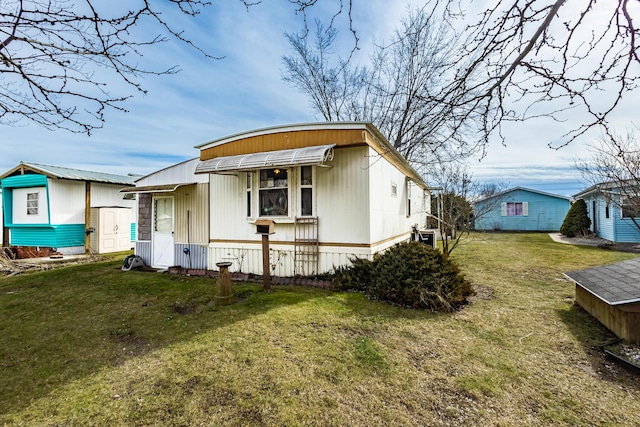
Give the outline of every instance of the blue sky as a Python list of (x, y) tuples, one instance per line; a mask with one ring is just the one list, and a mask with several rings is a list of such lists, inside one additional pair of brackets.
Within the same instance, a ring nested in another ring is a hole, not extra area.
[[(0, 171), (5, 171), (24, 161), (120, 174), (134, 173), (143, 175), (198, 155), (194, 146), (235, 133), (275, 125), (317, 121), (305, 96), (283, 82), (281, 56), (290, 52), (282, 33), (302, 30), (302, 20), (288, 1), (266, 0), (247, 11), (240, 1), (218, 1), (194, 22), (177, 13), (171, 18), (187, 29), (186, 34), (208, 52), (225, 59), (212, 60), (180, 43), (170, 42), (148, 50), (143, 60), (151, 66), (164, 67), (179, 65), (179, 74), (147, 77), (141, 81), (148, 94), (137, 94), (123, 105), (129, 112), (109, 111), (103, 129), (96, 130), (92, 136), (47, 130), (25, 121), (13, 126), (0, 125)], [(506, 128), (507, 146), (493, 143), (483, 161), (470, 161), (474, 177), (481, 181), (528, 187), (559, 194), (572, 195), (585, 187), (574, 167), (574, 158), (585, 155), (586, 138), (558, 151), (546, 147), (570, 122), (561, 124), (544, 123), (512, 125)], [(364, 58), (372, 40), (387, 38), (405, 11), (406, 1), (383, 0), (354, 1), (355, 23), (362, 48), (358, 55)], [(116, 81), (110, 89), (113, 94), (127, 89)], [(342, 36), (350, 37), (343, 21)], [(630, 102), (627, 112), (638, 111)], [(330, 10), (315, 9), (326, 14)]]

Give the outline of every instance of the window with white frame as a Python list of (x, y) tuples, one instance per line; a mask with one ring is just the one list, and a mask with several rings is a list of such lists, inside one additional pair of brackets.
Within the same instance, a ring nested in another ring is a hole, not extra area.
[(638, 213), (638, 208), (640, 205), (640, 197), (623, 196), (621, 204), (621, 212), (622, 218), (635, 218), (640, 216)]
[(275, 169), (264, 169), (259, 171), (259, 210), (260, 216), (289, 216), (289, 174), (287, 169), (273, 168)]
[(302, 166), (300, 169), (300, 216), (313, 216), (313, 186), (314, 182), (313, 171), (313, 166)]
[(408, 218), (411, 214), (411, 190), (412, 184), (411, 186), (411, 181), (407, 179), (405, 182), (406, 182), (406, 193), (407, 197), (406, 202), (406, 215)]
[(39, 201), (39, 193), (27, 193), (27, 215), (38, 215)]
[(528, 202), (503, 202), (501, 206), (501, 216), (528, 216)]
[(252, 218), (252, 173), (250, 172), (246, 172), (246, 216), (250, 218), (251, 216)]

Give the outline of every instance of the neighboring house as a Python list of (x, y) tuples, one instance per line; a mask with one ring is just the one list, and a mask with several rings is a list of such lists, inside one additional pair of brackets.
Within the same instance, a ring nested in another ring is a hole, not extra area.
[(48, 251), (56, 251), (66, 255), (75, 254), (113, 252), (132, 249), (132, 236), (135, 231), (135, 219), (136, 200), (124, 198), (118, 192), (123, 186), (132, 184), (134, 177), (108, 174), (33, 163), (22, 163), (0, 176), (4, 218), (3, 223), (8, 235), (5, 245), (18, 248), (34, 255), (46, 255)]
[(613, 242), (624, 243), (631, 243), (640, 242), (640, 231), (633, 221), (633, 218), (640, 222), (640, 217), (637, 217), (633, 206), (625, 204), (625, 196), (620, 193), (620, 184), (608, 183), (603, 183), (594, 185), (573, 196), (575, 200), (582, 199), (585, 201), (591, 223), (591, 230), (596, 236)]
[(536, 231), (558, 231), (562, 224), (571, 205), (570, 198), (563, 196), (521, 187), (515, 187), (474, 203), (475, 223), (475, 230)]
[(157, 268), (167, 268), (173, 266), (181, 266), (188, 269), (207, 269), (209, 237), (209, 180), (207, 175), (195, 175), (195, 169), (199, 162), (198, 157), (158, 171), (136, 180), (135, 187), (122, 188), (121, 193), (128, 194), (137, 193), (138, 202), (137, 235), (135, 242), (135, 253), (140, 256), (147, 265)]
[(275, 233), (270, 236), (270, 254), (271, 274), (284, 277), (297, 275), (306, 276), (332, 271), (334, 267), (349, 264), (352, 257), (369, 257), (411, 237), (412, 227), (424, 228), (431, 198), (427, 186), (421, 177), (372, 124), (361, 122), (328, 122), (272, 127), (229, 136), (198, 146), (201, 160), (195, 172), (209, 178), (209, 269), (219, 262), (232, 262), (231, 271), (262, 274), (262, 257), (261, 236), (256, 234), (256, 221), (273, 220)]

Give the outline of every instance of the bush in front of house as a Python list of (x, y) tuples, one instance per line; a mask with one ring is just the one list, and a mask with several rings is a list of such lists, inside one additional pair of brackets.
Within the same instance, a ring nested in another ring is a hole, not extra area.
[(588, 215), (586, 203), (583, 199), (577, 199), (571, 206), (566, 216), (560, 229), (561, 234), (568, 237), (573, 237), (586, 235), (590, 233), (589, 228), (591, 224), (591, 221)]
[(370, 298), (404, 306), (446, 312), (457, 310), (467, 303), (467, 298), (474, 294), (472, 286), (463, 276), (455, 263), (442, 255), (439, 251), (419, 242), (400, 243), (380, 255), (375, 256), (373, 261), (359, 262), (354, 264), (355, 268), (347, 267), (338, 270), (333, 278), (334, 289), (362, 291)]
[(331, 280), (333, 290), (342, 291), (353, 291), (364, 292), (373, 279), (374, 262), (365, 258), (350, 258), (351, 264), (350, 266), (341, 266), (336, 269)]

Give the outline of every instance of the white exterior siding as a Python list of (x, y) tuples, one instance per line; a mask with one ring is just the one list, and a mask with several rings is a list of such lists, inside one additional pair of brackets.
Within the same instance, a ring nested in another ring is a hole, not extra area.
[(319, 219), (319, 240), (324, 243), (341, 244), (368, 244), (371, 238), (370, 234), (371, 222), (369, 209), (370, 187), (370, 181), (368, 168), (369, 164), (368, 155), (370, 151), (368, 147), (355, 147), (335, 150), (335, 155), (330, 168), (316, 167), (316, 186), (317, 215)]
[[(45, 187), (33, 187), (31, 188), (17, 188), (13, 190), (13, 204), (12, 208), (13, 224), (49, 224), (49, 209), (47, 199), (47, 192)], [(38, 194), (38, 205), (37, 214), (27, 215), (27, 200), (28, 194)]]
[(123, 185), (118, 185), (99, 183), (91, 183), (90, 191), (91, 193), (90, 207), (124, 207), (132, 209), (132, 214), (134, 213), (137, 205), (135, 200), (131, 199), (127, 200), (123, 198), (123, 194), (119, 194), (119, 190), (123, 188)]
[[(371, 229), (370, 234), (372, 243), (381, 245), (381, 249), (392, 245), (408, 238), (413, 225), (417, 225), (419, 229), (426, 225), (426, 216), (423, 203), (423, 190), (406, 179), (405, 175), (384, 159), (378, 156), (370, 149), (368, 158), (370, 159), (369, 174), (371, 180), (370, 193)], [(411, 210), (410, 215), (407, 208), (408, 191), (409, 186), (411, 194)], [(395, 196), (391, 193), (395, 188)]]
[(175, 206), (175, 241), (179, 243), (208, 243), (209, 239), (209, 219), (207, 215), (209, 208), (209, 196), (207, 183), (180, 187), (173, 193), (168, 193), (165, 195), (173, 195)]
[[(235, 244), (211, 243), (209, 254), (209, 264), (211, 269), (217, 269), (216, 262), (233, 262), (230, 271), (257, 274), (263, 274), (261, 243), (239, 243)], [(372, 254), (368, 248), (346, 247), (321, 247), (319, 257), (319, 272), (329, 272), (339, 266), (349, 264), (352, 257), (371, 258)], [(293, 275), (294, 267), (294, 249), (292, 245), (282, 245), (270, 241), (270, 262), (272, 275), (285, 277)]]
[(244, 172), (237, 175), (210, 175), (210, 186), (209, 190), (211, 203), (210, 204), (210, 239), (215, 240), (256, 240), (255, 231), (246, 216), (245, 199), (246, 184)]
[(58, 179), (50, 179), (48, 181), (51, 220), (51, 224), (85, 224), (85, 197), (86, 191), (84, 182)]
[[(76, 181), (57, 179), (49, 179), (48, 181), (50, 204), (51, 224), (85, 224), (85, 219), (86, 183), (81, 181)], [(90, 207), (125, 207), (131, 209), (131, 218), (135, 218), (136, 200), (124, 200), (123, 195), (118, 193), (122, 185), (95, 183), (91, 183), (90, 190), (91, 196)]]
[[(319, 272), (327, 272), (338, 266), (348, 264), (353, 256), (371, 258), (372, 254), (409, 238), (412, 225), (425, 226), (426, 218), (423, 207), (423, 190), (412, 184), (412, 214), (407, 216), (407, 188), (405, 175), (368, 146), (336, 149), (329, 168), (315, 166), (314, 205), (318, 223), (319, 258), (318, 263)], [(258, 207), (258, 174), (253, 172), (252, 201), (253, 217), (246, 218), (246, 172), (240, 172), (235, 175), (210, 175), (211, 218), (209, 268), (214, 269), (216, 263), (225, 261), (232, 262), (231, 271), (262, 274), (262, 259), (261, 236), (256, 234), (254, 222)], [(275, 234), (270, 236), (270, 256), (271, 274), (278, 276), (290, 276), (294, 274), (295, 227), (294, 218), (299, 212), (299, 167), (289, 169), (289, 195), (290, 217), (272, 217), (275, 222)], [(391, 191), (391, 182), (397, 183), (397, 195), (393, 198)]]
[(208, 176), (205, 174), (195, 175), (195, 169), (200, 161), (198, 157), (161, 170), (136, 180), (136, 186), (142, 187), (146, 186), (172, 184), (187, 183), (208, 183)]
[[(164, 185), (189, 184), (179, 186), (175, 191), (165, 192), (152, 192), (151, 196), (139, 194), (137, 198), (148, 200), (145, 204), (158, 197), (172, 197), (174, 205), (173, 265), (179, 265), (187, 268), (208, 269), (208, 247), (210, 239), (209, 214), (210, 207), (209, 178), (207, 174), (194, 175), (195, 169), (200, 160), (196, 158), (174, 165), (138, 179), (135, 183), (137, 187), (150, 187)], [(153, 246), (152, 239), (153, 212), (149, 205), (145, 205), (135, 216), (140, 222), (139, 230), (136, 234), (135, 252), (142, 257), (146, 264), (152, 265)], [(183, 252), (188, 248), (189, 252)]]

